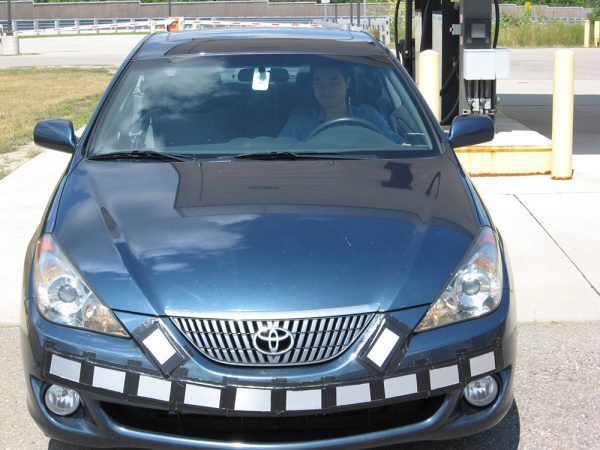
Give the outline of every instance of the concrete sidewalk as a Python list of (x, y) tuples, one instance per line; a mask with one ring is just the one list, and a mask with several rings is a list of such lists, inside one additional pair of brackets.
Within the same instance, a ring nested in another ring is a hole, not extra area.
[[(518, 319), (522, 322), (587, 321), (600, 320), (600, 198), (600, 155), (574, 155), (574, 179), (569, 181), (555, 181), (544, 175), (513, 177), (477, 177), (473, 179), (503, 236), (507, 245), (511, 259), (518, 303)], [(0, 310), (0, 324), (15, 324), (19, 322), (19, 304), (23, 261), (28, 241), (38, 225), (46, 204), (58, 179), (65, 169), (69, 156), (60, 152), (46, 151), (0, 181), (0, 248), (5, 250), (0, 254), (0, 284), (3, 288), (3, 306)]]

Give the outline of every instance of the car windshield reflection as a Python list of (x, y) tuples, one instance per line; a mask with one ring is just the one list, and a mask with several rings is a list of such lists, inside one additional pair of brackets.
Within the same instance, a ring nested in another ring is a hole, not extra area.
[(114, 96), (101, 113), (100, 120), (91, 142), (91, 156), (128, 151), (149, 151), (201, 157), (242, 154), (256, 152), (309, 152), (314, 153), (357, 152), (388, 153), (413, 151), (431, 156), (438, 153), (432, 134), (395, 67), (383, 58), (354, 57), (350, 63), (343, 57), (311, 55), (229, 55), (215, 56), (173, 57), (136, 61), (120, 83)]

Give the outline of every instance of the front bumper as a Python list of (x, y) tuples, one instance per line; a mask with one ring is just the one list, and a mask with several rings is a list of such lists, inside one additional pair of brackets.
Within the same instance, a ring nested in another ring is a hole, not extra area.
[[(238, 448), (241, 441), (246, 448), (266, 449), (361, 448), (408, 441), (449, 439), (483, 431), (500, 421), (512, 404), (512, 369), (515, 357), (516, 327), (512, 295), (507, 289), (500, 307), (490, 316), (415, 335), (408, 334), (384, 367), (377, 367), (367, 361), (365, 349), (373, 345), (377, 332), (365, 336), (336, 360), (313, 366), (277, 369), (224, 367), (209, 361), (197, 353), (168, 373), (145, 354), (133, 340), (116, 338), (52, 325), (39, 316), (32, 300), (27, 301), (26, 314), (28, 318), (22, 344), (28, 389), (28, 406), (33, 417), (46, 434), (62, 441), (105, 447), (184, 448)], [(72, 387), (80, 393), (84, 406), (70, 417), (58, 417), (49, 412), (42, 402), (45, 389), (51, 383)], [(492, 373), (499, 383), (500, 393), (493, 404), (483, 409), (471, 408), (462, 397), (462, 389), (471, 379)], [(423, 307), (387, 314), (381, 323), (397, 323), (410, 330), (414, 328), (427, 309)], [(320, 432), (319, 424), (342, 423), (365, 416), (366, 426)], [(388, 417), (393, 408), (414, 411), (407, 417), (398, 416), (398, 423), (369, 423), (380, 414)], [(147, 317), (119, 313), (119, 317), (130, 332), (147, 321)], [(180, 340), (169, 321), (161, 321), (165, 328)], [(244, 421), (264, 430), (262, 435), (244, 426)], [(295, 437), (285, 436), (284, 431), (304, 429)], [(144, 414), (143, 421), (132, 416)]]

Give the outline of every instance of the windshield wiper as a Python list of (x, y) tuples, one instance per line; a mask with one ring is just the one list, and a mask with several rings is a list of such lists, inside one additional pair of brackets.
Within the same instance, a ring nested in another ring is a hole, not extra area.
[(176, 161), (185, 161), (191, 159), (191, 156), (174, 154), (162, 153), (148, 150), (142, 151), (135, 150), (133, 151), (114, 152), (105, 154), (94, 155), (89, 159), (94, 160), (117, 160), (121, 159), (144, 160)]
[(247, 153), (223, 157), (221, 158), (247, 159), (266, 160), (287, 160), (310, 159), (372, 159), (371, 156), (347, 154), (335, 153), (313, 152), (300, 152), (278, 151), (271, 152), (263, 152)]

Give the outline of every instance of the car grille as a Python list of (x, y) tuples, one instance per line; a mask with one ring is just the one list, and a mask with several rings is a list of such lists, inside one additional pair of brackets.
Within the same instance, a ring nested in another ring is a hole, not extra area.
[(339, 438), (392, 429), (422, 422), (432, 417), (440, 408), (446, 396), (436, 396), (428, 398), (375, 407), (332, 413), (305, 415), (289, 417), (230, 417), (222, 415), (211, 415), (191, 413), (180, 413), (152, 408), (113, 403), (100, 403), (103, 409), (113, 421), (124, 427), (175, 436), (199, 439), (208, 439), (230, 443), (286, 443), (302, 441), (309, 447), (312, 440)]
[[(311, 364), (326, 361), (340, 355), (353, 343), (373, 317), (373, 312), (353, 315), (282, 320), (251, 320), (209, 319), (178, 317), (172, 317), (173, 322), (192, 344), (204, 355), (213, 360), (223, 363), (239, 365), (272, 366)], [(288, 343), (284, 337), (280, 338), (288, 350), (281, 354), (273, 354), (257, 349), (255, 336), (262, 331), (262, 335), (267, 335), (270, 329), (276, 329), (287, 335)], [(288, 334), (280, 330), (288, 330)]]

